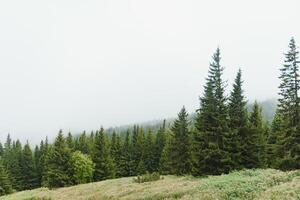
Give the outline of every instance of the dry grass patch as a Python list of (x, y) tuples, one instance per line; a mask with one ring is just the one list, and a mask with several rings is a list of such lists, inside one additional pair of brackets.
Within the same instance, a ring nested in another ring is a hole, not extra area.
[(258, 200), (262, 199), (266, 200), (271, 199), (277, 200), (282, 199), (300, 199), (299, 195), (300, 189), (300, 172), (284, 172), (276, 170), (269, 169), (265, 170), (245, 170), (232, 173), (228, 175), (216, 176), (212, 176), (204, 178), (166, 176), (162, 179), (153, 182), (137, 183), (133, 182), (133, 177), (110, 180), (94, 183), (86, 184), (54, 190), (49, 190), (44, 188), (30, 191), (26, 191), (6, 196), (0, 198), (0, 200), (179, 200), (240, 200)]

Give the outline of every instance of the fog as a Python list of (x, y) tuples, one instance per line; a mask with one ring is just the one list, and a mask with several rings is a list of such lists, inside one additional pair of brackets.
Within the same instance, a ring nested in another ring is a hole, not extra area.
[(298, 0), (274, 1), (251, 0), (246, 1), (188, 0), (183, 1), (173, 0), (88, 0), (16, 1), (12, 0), (0, 2), (0, 134), (0, 139), (4, 139), (9, 132), (13, 137), (36, 142), (47, 135), (52, 137), (60, 129), (73, 132), (127, 124), (175, 116), (184, 104), (191, 113), (200, 105), (198, 98), (202, 93), (208, 66), (215, 49), (220, 46), (222, 55), (222, 63), (225, 67), (224, 77), (227, 82), (229, 90), (238, 67), (243, 69), (244, 87), (248, 98), (252, 101), (256, 99), (261, 100), (276, 97), (277, 92), (279, 68), (283, 61), (283, 53), (287, 48), (289, 40), (293, 35), (300, 45), (299, 9), (300, 4)]

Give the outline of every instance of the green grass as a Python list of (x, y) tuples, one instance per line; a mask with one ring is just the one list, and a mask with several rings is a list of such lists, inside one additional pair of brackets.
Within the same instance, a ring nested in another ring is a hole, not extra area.
[(246, 170), (234, 172), (227, 175), (215, 176), (211, 176), (203, 178), (186, 177), (166, 176), (158, 181), (141, 183), (135, 183), (132, 178), (124, 178), (104, 181), (100, 182), (81, 185), (53, 190), (49, 190), (46, 188), (42, 188), (30, 191), (21, 192), (6, 196), (1, 197), (0, 200), (115, 200), (119, 199), (124, 200), (173, 200), (177, 199), (186, 200), (194, 199), (199, 200), (266, 200), (300, 200), (300, 171), (284, 172), (267, 168), (266, 170)]

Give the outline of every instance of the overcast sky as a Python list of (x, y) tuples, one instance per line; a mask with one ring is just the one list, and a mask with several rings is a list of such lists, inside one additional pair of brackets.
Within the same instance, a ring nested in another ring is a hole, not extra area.
[(287, 48), (289, 40), (293, 35), (300, 45), (300, 23), (299, 0), (272, 1), (268, 0), (225, 0), (180, 0), (57, 0), (45, 1), (19, 0), (0, 1), (0, 138), (5, 138), (8, 132), (14, 137), (36, 141), (47, 135), (55, 135), (61, 129), (75, 131), (97, 129), (102, 125), (106, 127), (133, 123), (175, 116), (183, 104), (192, 113), (199, 104), (198, 98), (202, 93), (208, 66), (214, 51), (219, 45), (222, 55), (222, 64), (226, 67), (224, 78), (228, 81), (229, 89), (238, 68), (242, 68), (245, 82), (245, 91), (250, 100), (262, 100), (276, 97), (278, 82), (278, 69), (283, 61), (283, 53)]

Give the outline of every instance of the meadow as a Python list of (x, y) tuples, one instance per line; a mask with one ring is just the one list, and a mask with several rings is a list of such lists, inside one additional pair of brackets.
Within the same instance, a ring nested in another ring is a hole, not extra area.
[(99, 182), (79, 185), (51, 190), (44, 188), (20, 192), (1, 197), (0, 200), (119, 200), (172, 200), (176, 199), (185, 200), (259, 200), (300, 200), (300, 171), (283, 172), (278, 170), (270, 169), (258, 169), (256, 170), (245, 170), (233, 172), (227, 175), (202, 177), (197, 178), (189, 176), (164, 176), (158, 181), (142, 183), (135, 183), (132, 177), (108, 180)]

